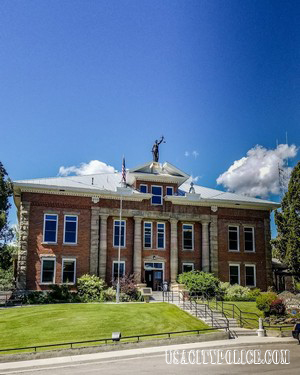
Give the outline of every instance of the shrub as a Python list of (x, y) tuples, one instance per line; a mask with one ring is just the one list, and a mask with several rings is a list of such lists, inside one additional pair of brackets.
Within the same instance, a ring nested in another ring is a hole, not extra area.
[(107, 289), (102, 292), (102, 299), (105, 301), (115, 301), (116, 299), (116, 290), (112, 287), (111, 287)]
[(39, 291), (35, 291), (31, 292), (26, 295), (24, 295), (22, 302), (25, 304), (42, 304), (49, 303), (48, 297), (48, 293), (47, 292)]
[(271, 302), (270, 307), (270, 315), (277, 315), (275, 316), (285, 315), (286, 311), (286, 307), (283, 300), (278, 298)]
[(257, 297), (256, 302), (257, 308), (262, 311), (263, 311), (265, 316), (269, 316), (271, 303), (277, 299), (277, 295), (273, 292), (265, 292), (267, 293), (262, 293)]
[(213, 297), (221, 292), (219, 279), (212, 274), (201, 271), (191, 271), (183, 273), (178, 276), (178, 282), (185, 285), (187, 289), (191, 292), (195, 292), (199, 294), (202, 294), (209, 297)]
[(55, 284), (49, 286), (50, 290), (50, 291), (47, 296), (49, 302), (73, 302), (74, 297), (70, 290), (68, 285), (64, 284), (60, 285)]
[(6, 291), (13, 290), (14, 288), (14, 281), (12, 268), (5, 270), (0, 268), (0, 290)]
[(229, 282), (221, 282), (220, 287), (221, 291), (221, 295), (225, 301), (255, 301), (258, 295), (260, 295), (260, 289), (255, 289), (251, 290), (250, 288), (241, 286), (242, 285), (236, 284), (232, 285), (231, 286)]
[(101, 301), (102, 295), (103, 289), (104, 291), (105, 284), (104, 280), (103, 280), (98, 277), (94, 275), (90, 275), (86, 274), (81, 277), (77, 280), (77, 285), (78, 295), (81, 301), (86, 302), (97, 301)]
[[(137, 288), (135, 284), (135, 280), (134, 275), (126, 275), (121, 278), (120, 279), (120, 293), (122, 293), (128, 296), (130, 301), (136, 301), (140, 299), (140, 293)], [(117, 284), (116, 280), (113, 284), (116, 289)]]

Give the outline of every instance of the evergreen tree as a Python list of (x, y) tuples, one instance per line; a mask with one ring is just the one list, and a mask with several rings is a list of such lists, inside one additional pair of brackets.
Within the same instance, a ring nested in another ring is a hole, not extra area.
[(297, 163), (292, 172), (288, 187), (288, 190), (283, 199), (281, 205), (281, 211), (277, 210), (275, 213), (275, 224), (276, 222), (278, 232), (277, 237), (273, 242), (275, 248), (275, 252), (284, 263), (288, 266), (289, 270), (295, 274), (296, 279), (300, 280), (300, 162)]
[(9, 197), (13, 194), (12, 183), (10, 179), (9, 179), (6, 171), (2, 163), (0, 161), (0, 269), (8, 269), (11, 265), (11, 257), (7, 256), (11, 252), (7, 242), (11, 241), (13, 237), (13, 232), (11, 228), (9, 228), (8, 221), (8, 212), (11, 205), (9, 201)]

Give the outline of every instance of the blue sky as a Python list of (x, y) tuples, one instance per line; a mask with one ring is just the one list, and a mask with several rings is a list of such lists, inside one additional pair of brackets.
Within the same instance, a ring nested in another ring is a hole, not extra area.
[[(194, 176), (201, 176), (197, 183), (214, 188), (218, 186), (216, 179), (257, 144), (269, 149), (276, 148), (276, 140), (284, 144), (287, 131), (290, 143), (300, 144), (299, 122), (300, 112), (300, 31), (299, 27), (300, 1), (246, 1), (189, 0), (157, 1), (130, 0), (110, 1), (92, 0), (10, 1), (2, 0), (0, 4), (0, 158), (12, 179), (56, 176), (61, 166), (72, 166), (98, 159), (120, 170), (123, 153), (128, 167), (141, 164), (151, 159), (151, 148), (154, 140), (163, 134), (168, 142), (161, 147), (161, 161), (167, 160)], [(297, 157), (290, 160), (290, 166), (297, 162)], [(197, 157), (190, 154), (196, 150)]]

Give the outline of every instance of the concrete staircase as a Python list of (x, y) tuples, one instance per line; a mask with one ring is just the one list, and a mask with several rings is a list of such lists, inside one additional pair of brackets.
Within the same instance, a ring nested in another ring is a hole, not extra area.
[(181, 295), (177, 292), (169, 292), (168, 297), (163, 298), (163, 293), (159, 291), (160, 292), (154, 292), (151, 298), (151, 302), (166, 302), (174, 304), (191, 315), (194, 316), (204, 322), (209, 326), (217, 328), (226, 327), (228, 322), (230, 331), (232, 332), (232, 336), (257, 336), (256, 330), (242, 328), (237, 320), (233, 318), (227, 318), (221, 311), (209, 308), (203, 304), (199, 304), (186, 302), (183, 301)]

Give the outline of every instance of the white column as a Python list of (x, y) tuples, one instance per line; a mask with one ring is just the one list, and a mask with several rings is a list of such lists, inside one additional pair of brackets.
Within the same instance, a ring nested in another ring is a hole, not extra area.
[(202, 269), (204, 272), (208, 272), (210, 271), (209, 258), (209, 226), (208, 228), (209, 223), (207, 222), (202, 222)]
[(135, 216), (134, 219), (135, 224), (134, 227), (134, 246), (133, 263), (133, 267), (135, 278), (136, 283), (141, 283), (142, 262), (142, 232), (141, 227), (142, 217), (139, 217)]
[(19, 229), (19, 240), (18, 263), (18, 272), (17, 285), (18, 289), (23, 290), (27, 289), (26, 288), (27, 264), (28, 243), (29, 225), (30, 202), (21, 202), (20, 210)]
[(100, 244), (99, 265), (99, 277), (105, 280), (106, 278), (107, 257), (107, 221), (108, 215), (106, 214), (100, 214)]
[(98, 275), (98, 262), (99, 240), (99, 207), (92, 207), (91, 210), (91, 235), (90, 256), (90, 273), (94, 275)]
[(178, 220), (176, 219), (170, 219), (171, 229), (171, 242), (170, 247), (171, 245), (170, 252), (170, 258), (171, 278), (171, 283), (175, 283), (178, 273), (178, 232), (177, 228)]

